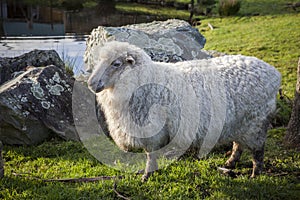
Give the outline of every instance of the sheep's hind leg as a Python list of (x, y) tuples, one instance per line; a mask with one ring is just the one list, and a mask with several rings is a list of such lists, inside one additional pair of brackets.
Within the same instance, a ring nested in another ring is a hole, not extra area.
[(252, 148), (250, 148), (252, 153), (252, 157), (253, 168), (251, 178), (253, 178), (261, 173), (263, 169), (264, 159), (264, 148), (267, 132), (269, 124), (269, 119), (265, 119), (267, 120), (261, 122), (261, 129), (255, 137), (255, 138), (252, 139), (252, 141), (257, 141), (257, 143), (256, 147)]
[(232, 169), (235, 168), (236, 162), (238, 162), (240, 159), (242, 152), (243, 151), (241, 147), (237, 142), (233, 142), (233, 146), (231, 155), (229, 159), (225, 162), (225, 167), (228, 168)]
[(252, 150), (252, 154), (253, 158), (252, 160), (253, 164), (253, 169), (252, 173), (251, 178), (253, 178), (258, 175), (261, 174), (263, 167), (264, 151), (264, 144), (259, 150), (255, 149), (256, 150)]
[(154, 171), (158, 170), (157, 157), (158, 156), (154, 153), (151, 153), (147, 152), (147, 161), (145, 171), (143, 177), (142, 176), (142, 181), (147, 181), (147, 180), (154, 172)]

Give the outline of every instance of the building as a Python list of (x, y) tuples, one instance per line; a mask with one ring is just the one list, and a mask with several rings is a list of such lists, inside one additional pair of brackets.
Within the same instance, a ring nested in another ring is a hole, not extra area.
[(63, 35), (65, 34), (64, 19), (64, 11), (54, 8), (50, 6), (44, 6), (24, 4), (22, 1), (10, 0), (0, 0), (0, 12), (1, 21), (0, 34), (3, 36), (44, 36)]

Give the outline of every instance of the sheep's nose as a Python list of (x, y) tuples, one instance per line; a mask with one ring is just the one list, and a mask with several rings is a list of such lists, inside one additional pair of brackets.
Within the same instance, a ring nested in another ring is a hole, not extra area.
[(90, 78), (87, 83), (88, 83), (88, 85), (89, 89), (96, 93), (99, 92), (100, 92), (104, 89), (104, 85), (102, 81), (101, 80), (99, 81), (95, 81), (95, 79), (91, 78)]
[(100, 92), (104, 89), (104, 85), (102, 81), (99, 81), (96, 87), (95, 91), (96, 93)]

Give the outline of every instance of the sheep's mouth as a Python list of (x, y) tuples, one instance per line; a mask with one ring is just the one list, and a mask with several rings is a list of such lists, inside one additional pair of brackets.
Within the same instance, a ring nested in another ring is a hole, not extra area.
[(103, 89), (104, 91), (104, 85), (102, 81), (99, 81), (95, 89), (95, 92), (98, 93), (102, 91)]

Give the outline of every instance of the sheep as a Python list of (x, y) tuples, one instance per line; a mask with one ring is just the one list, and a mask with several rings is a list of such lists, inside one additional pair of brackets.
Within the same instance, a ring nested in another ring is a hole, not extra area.
[(276, 109), (276, 96), (280, 86), (281, 75), (274, 67), (254, 57), (238, 55), (230, 55), (209, 59), (188, 61), (173, 63), (165, 63), (155, 62), (141, 49), (128, 43), (112, 41), (105, 44), (98, 52), (99, 60), (97, 65), (88, 80), (88, 87), (96, 94), (96, 98), (106, 117), (109, 131), (111, 137), (119, 148), (126, 151), (144, 150), (147, 156), (146, 168), (142, 179), (146, 180), (152, 173), (158, 169), (157, 158), (161, 152), (165, 153), (175, 149), (180, 156), (191, 149), (197, 150), (199, 157), (205, 155), (215, 146), (233, 142), (232, 154), (225, 164), (226, 167), (234, 167), (245, 147), (251, 150), (253, 158), (253, 167), (251, 177), (259, 175), (262, 171), (266, 134), (270, 119)]

